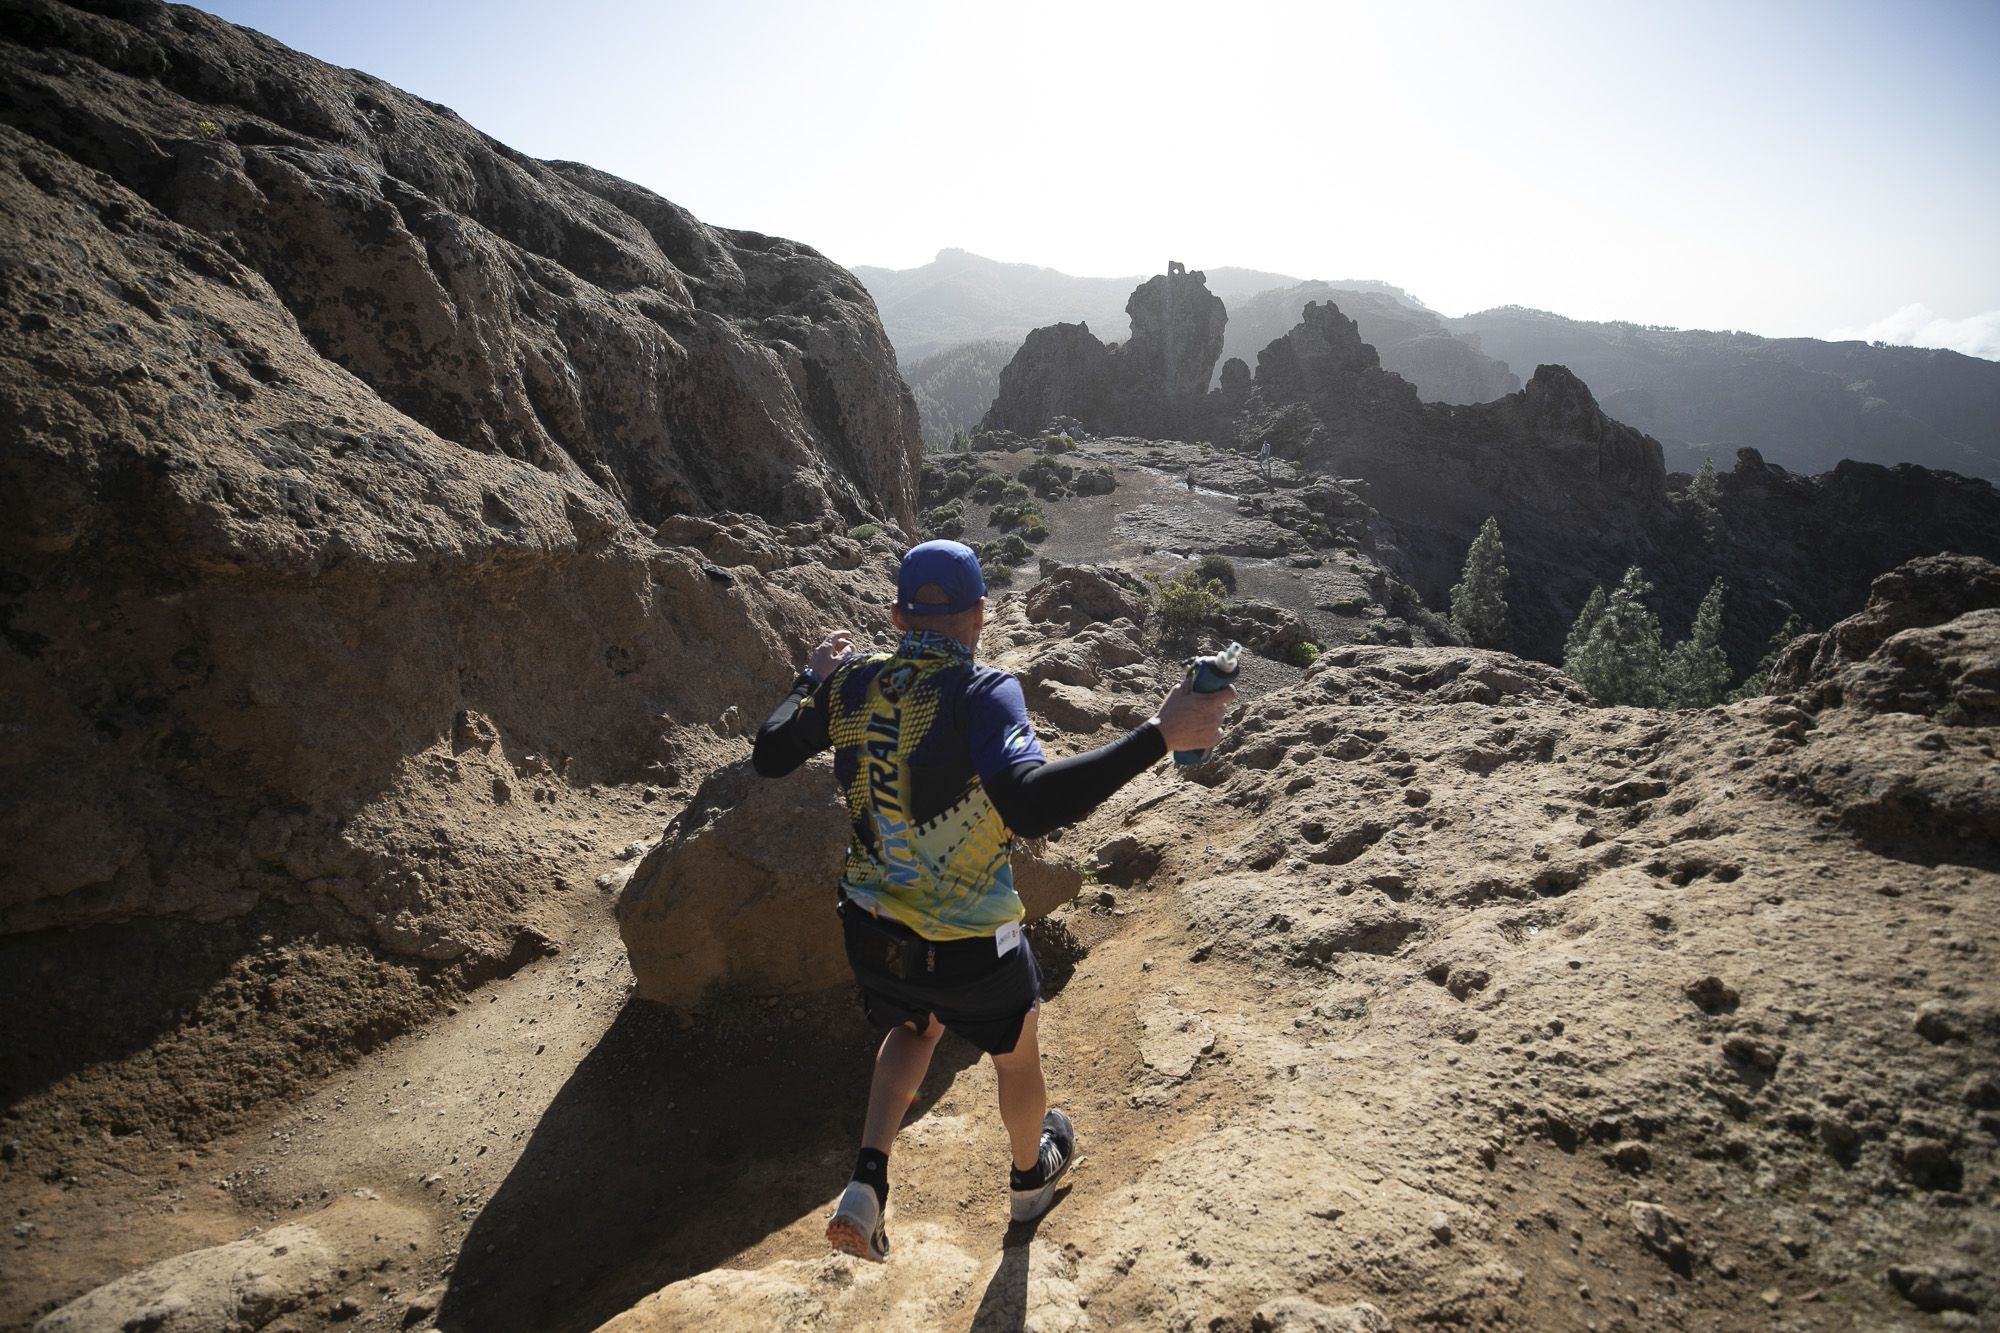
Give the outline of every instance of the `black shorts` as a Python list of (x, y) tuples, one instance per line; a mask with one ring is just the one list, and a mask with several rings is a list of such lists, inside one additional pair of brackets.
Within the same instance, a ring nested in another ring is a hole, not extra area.
[(976, 976), (942, 983), (902, 979), (869, 964), (865, 943), (857, 949), (857, 935), (875, 924), (863, 909), (844, 904), (841, 913), (848, 958), (861, 992), (864, 1011), (872, 1022), (888, 1028), (909, 1022), (921, 1032), (932, 1014), (948, 1029), (984, 1052), (1001, 1056), (1014, 1050), (1026, 1017), (1040, 1002), (1040, 972), (1026, 935), (1008, 954), (998, 957), (993, 968)]

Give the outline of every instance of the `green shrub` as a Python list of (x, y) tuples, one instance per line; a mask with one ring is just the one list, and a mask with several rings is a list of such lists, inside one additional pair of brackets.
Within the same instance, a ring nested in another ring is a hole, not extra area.
[(1229, 592), (1234, 593), (1237, 588), (1236, 572), (1232, 562), (1220, 553), (1210, 553), (1201, 557), (1193, 569), (1194, 577), (1203, 582), (1212, 580), (1220, 583)]
[(1303, 668), (1310, 667), (1316, 662), (1322, 651), (1321, 645), (1309, 640), (1304, 640), (1294, 645), (1287, 655), (1293, 664)]
[(1038, 543), (1045, 540), (1049, 535), (1049, 531), (1042, 517), (1036, 514), (1024, 516), (1019, 529), (1020, 534), (1027, 542)]
[(1031, 520), (1043, 522), (1044, 518), (1040, 502), (1032, 497), (1016, 500), (1004, 501), (989, 512), (988, 524), (1004, 532), (1021, 526)]
[(1040, 443), (1041, 452), (1046, 455), (1054, 455), (1073, 451), (1078, 447), (1072, 438), (1058, 434), (1043, 436)]
[(1106, 465), (1098, 465), (1077, 474), (1073, 484), (1076, 495), (1087, 495), (1110, 494), (1116, 489), (1116, 481), (1112, 469)]
[(1033, 554), (1023, 537), (1013, 532), (1003, 537), (981, 545), (978, 549), (978, 556), (983, 569), (990, 565), (999, 566), (1013, 566), (1024, 562)]
[(1226, 590), (1218, 580), (1200, 580), (1193, 569), (1173, 578), (1154, 576), (1155, 590), (1150, 599), (1151, 605), (1159, 617), (1163, 633), (1169, 636), (1182, 636), (1218, 618), (1224, 612)]
[(849, 530), (847, 536), (858, 541), (868, 541), (881, 534), (883, 530), (879, 525), (872, 523), (864, 523)]
[(971, 485), (968, 492), (971, 499), (980, 503), (991, 503), (999, 498), (1007, 483), (1003, 477), (992, 473), (986, 473), (978, 477)]
[(1020, 481), (1032, 487), (1036, 494), (1053, 499), (1062, 497), (1068, 491), (1070, 481), (1076, 476), (1074, 468), (1051, 457), (1044, 456), (1023, 467), (1018, 475)]
[(927, 539), (955, 539), (962, 536), (965, 529), (964, 512), (959, 502), (955, 500), (947, 504), (929, 510), (923, 515), (922, 526)]
[(1368, 599), (1359, 595), (1338, 600), (1330, 604), (1330, 609), (1337, 614), (1352, 616), (1365, 613), (1369, 605)]
[(1000, 502), (1005, 503), (1014, 503), (1027, 501), (1031, 500), (1031, 492), (1028, 486), (1017, 480), (1005, 483), (1000, 493)]

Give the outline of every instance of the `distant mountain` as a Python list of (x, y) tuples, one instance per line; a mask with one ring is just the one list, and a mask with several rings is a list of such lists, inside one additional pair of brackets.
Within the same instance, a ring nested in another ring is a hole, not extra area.
[(995, 261), (958, 249), (945, 249), (929, 264), (914, 269), (896, 270), (859, 266), (851, 270), (875, 299), (884, 328), (905, 367), (959, 343), (1003, 338), (1017, 345), (1031, 329), (1060, 322), (1087, 322), (1103, 339), (1117, 341), (1126, 335), (1125, 301), (1142, 277), (1080, 278), (1033, 265)]
[[(1606, 412), (1662, 441), (1669, 470), (1691, 472), (1708, 456), (1727, 468), (1738, 447), (1754, 447), (1769, 462), (1805, 475), (1827, 471), (1843, 459), (1890, 465), (1906, 462), (2000, 481), (2000, 364), (1945, 351), (1580, 321), (1514, 305), (1446, 319), (1400, 288), (1377, 280), (1311, 281), (1254, 269), (1223, 267), (1205, 271), (1209, 290), (1225, 302), (1229, 316), (1223, 353), (1255, 369), (1257, 352), (1295, 327), (1306, 301), (1330, 301), (1356, 322), (1385, 367), (1409, 381), (1425, 401), (1461, 404), (1492, 400), (1513, 391), (1541, 365), (1564, 365), (1586, 383)], [(1107, 345), (1129, 337), (1125, 303), (1140, 277), (1092, 278), (945, 249), (932, 263), (910, 270), (853, 269), (873, 297), (906, 377), (918, 363), (965, 342), (1000, 341), (1016, 346), (1035, 328), (1082, 321)], [(991, 399), (998, 385), (964, 381), (972, 363), (993, 359), (977, 355), (957, 365), (954, 397)], [(946, 418), (935, 407), (926, 414), (926, 434)]]
[(1769, 339), (1743, 333), (1663, 329), (1627, 323), (1587, 323), (1512, 305), (1441, 322), (1453, 332), (1477, 338), (1482, 349), (1524, 374), (1541, 364), (1563, 364), (1589, 385), (1607, 413), (1661, 440), (1670, 469), (1692, 472), (1706, 456), (1726, 468), (1738, 447), (1756, 447), (1767, 461), (1801, 473), (1825, 472), (1844, 459), (1892, 465), (1905, 462), (2000, 481), (2000, 364), (1948, 351), (1799, 338)]

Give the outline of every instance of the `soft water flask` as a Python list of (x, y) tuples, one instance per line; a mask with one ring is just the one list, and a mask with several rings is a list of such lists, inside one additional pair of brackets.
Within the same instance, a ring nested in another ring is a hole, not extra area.
[[(1187, 661), (1187, 681), (1191, 690), (1198, 693), (1215, 692), (1232, 686), (1238, 673), (1239, 659), (1243, 649), (1240, 643), (1233, 642), (1215, 655), (1192, 658)], [(1208, 751), (1198, 750), (1175, 750), (1173, 757), (1177, 765), (1194, 765), (1205, 761)]]

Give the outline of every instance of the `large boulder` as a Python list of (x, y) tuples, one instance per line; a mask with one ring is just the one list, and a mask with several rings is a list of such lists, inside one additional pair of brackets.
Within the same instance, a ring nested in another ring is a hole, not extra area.
[(1772, 669), (1771, 690), (1801, 693), (1816, 707), (1848, 705), (1871, 711), (1934, 713), (1949, 707), (1959, 720), (1990, 719), (2000, 710), (2000, 649), (1994, 642), (1996, 611), (2000, 611), (2000, 566), (1976, 556), (1947, 553), (1910, 561), (1874, 580), (1864, 609), (1823, 633), (1795, 639)]

